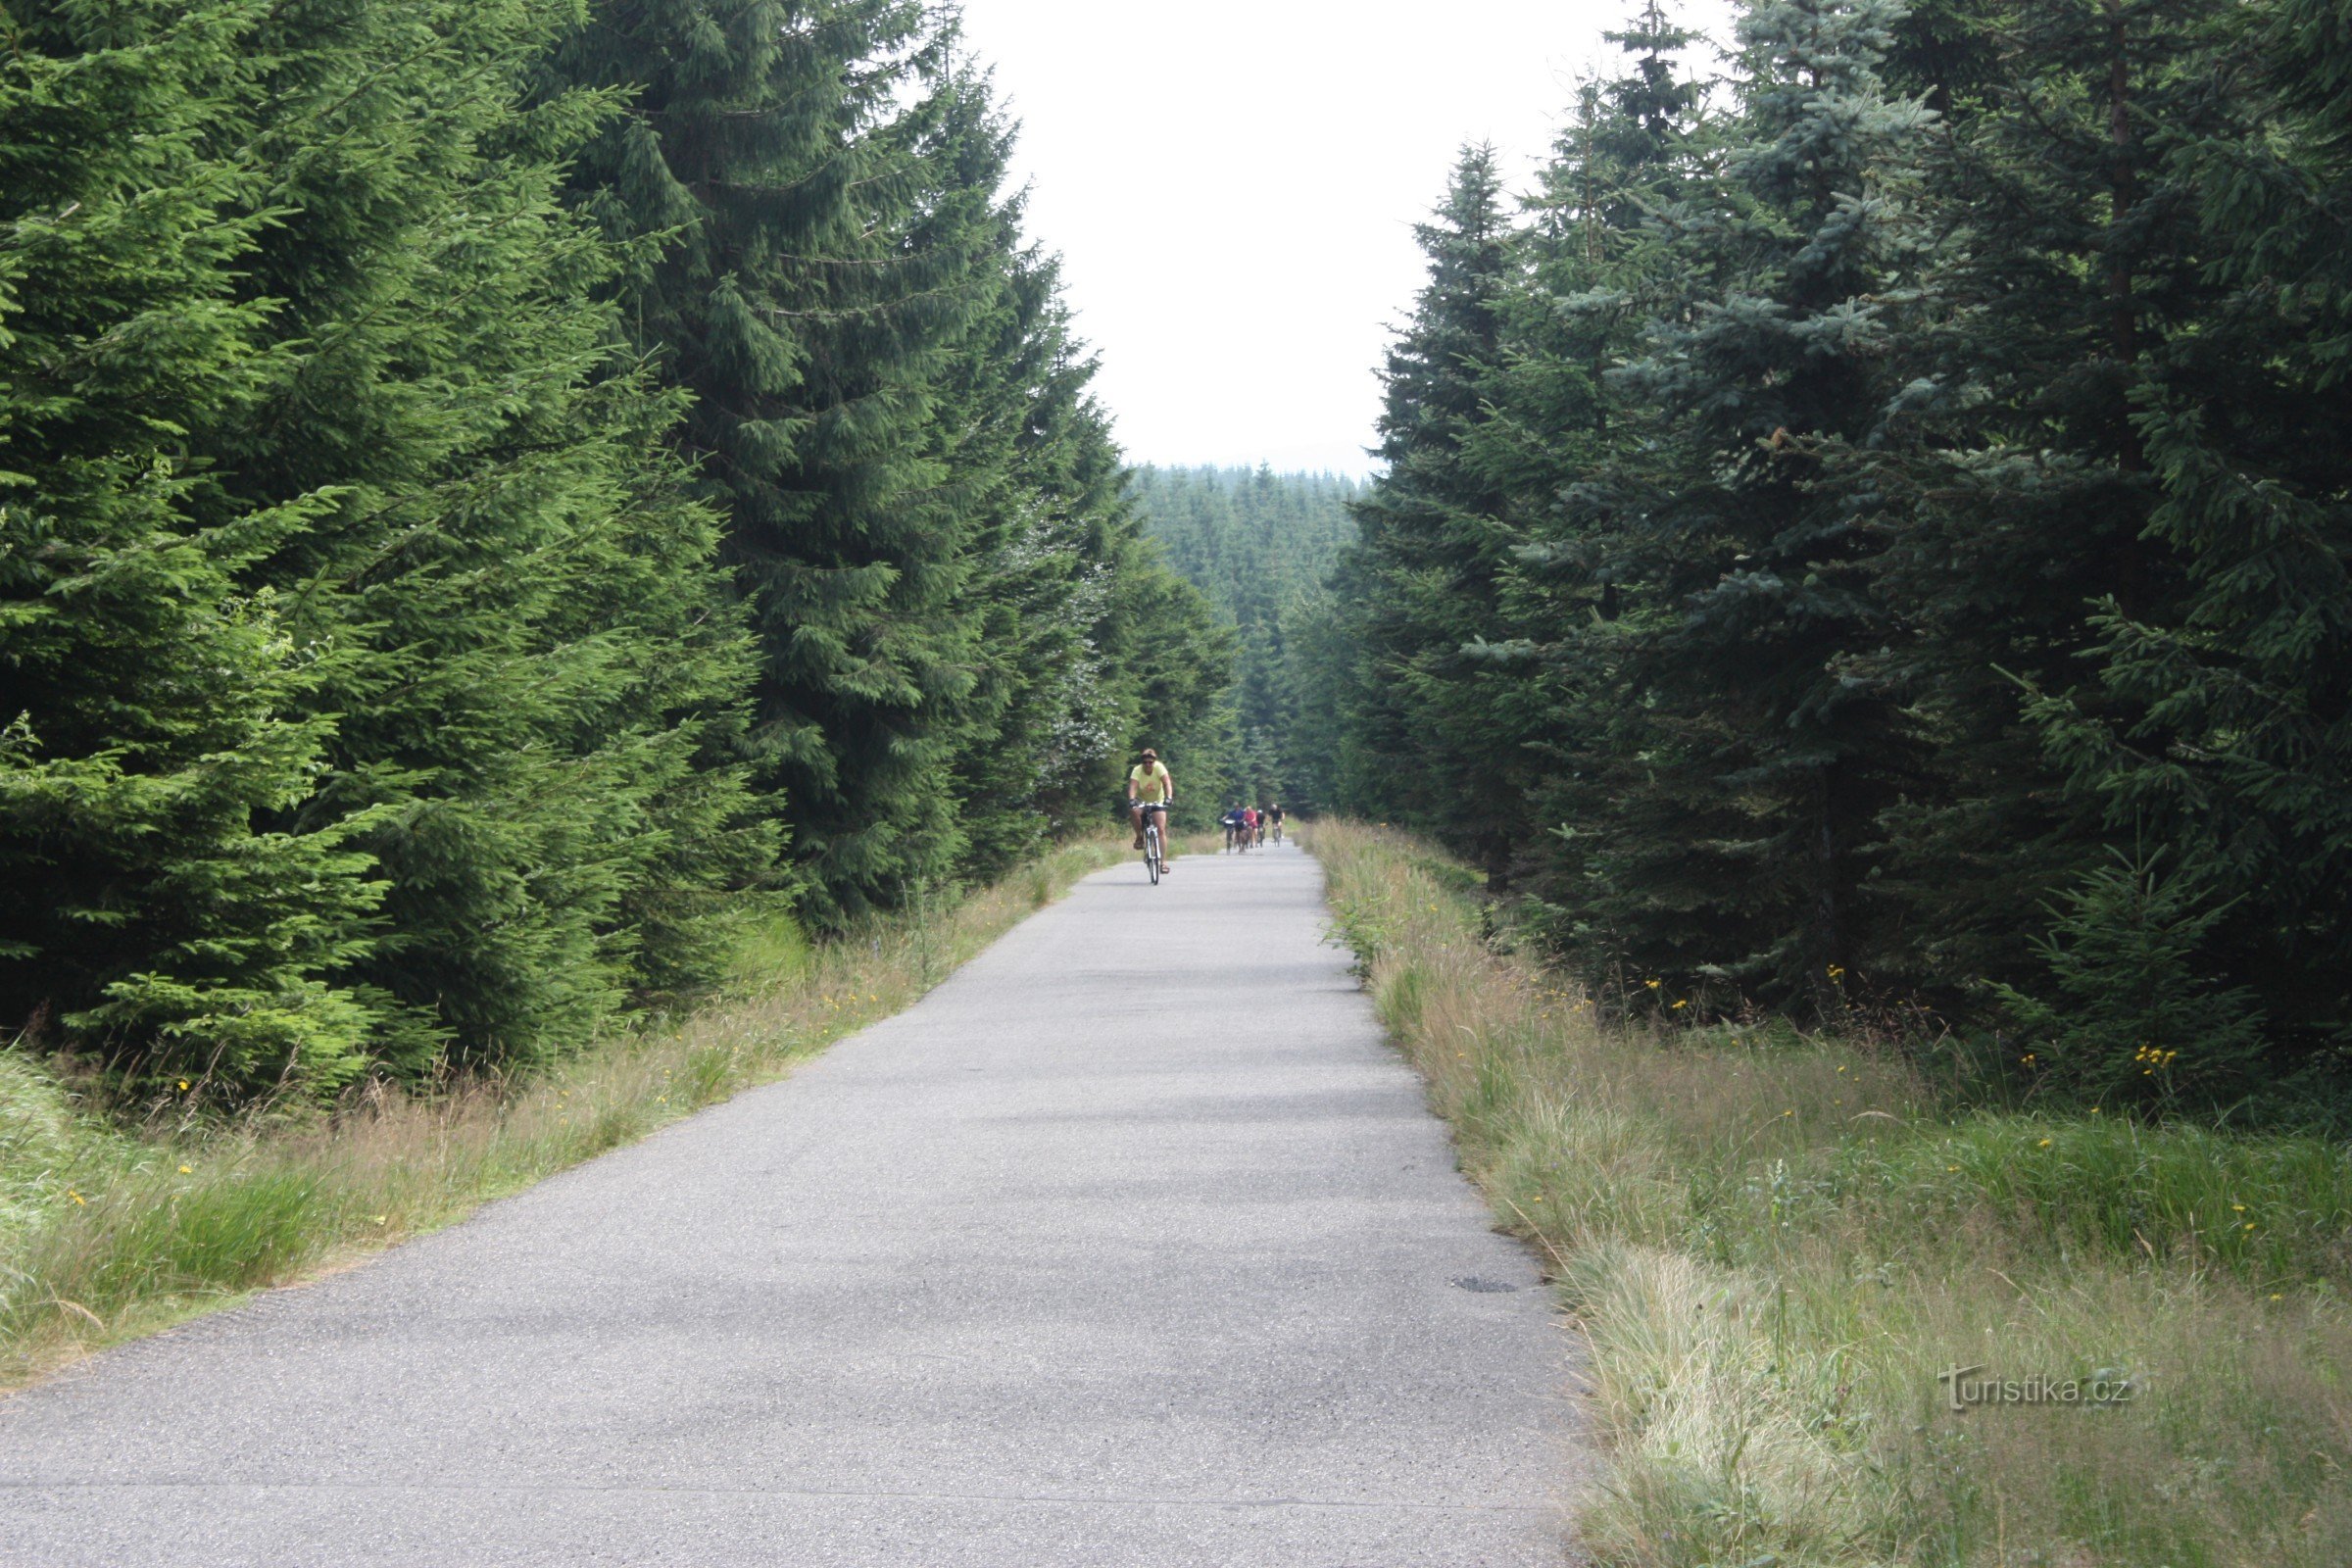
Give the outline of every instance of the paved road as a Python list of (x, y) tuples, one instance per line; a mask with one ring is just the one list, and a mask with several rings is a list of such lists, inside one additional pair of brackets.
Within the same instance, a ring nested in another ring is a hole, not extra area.
[(0, 1563), (67, 1565), (775, 1565), (1391, 1568), (1562, 1562), (1559, 1496), (1574, 1471), (1564, 1389), (1570, 1348), (1525, 1256), (1495, 1234), (1321, 929), (1314, 862), (1288, 849), (1246, 858), (1192, 857), (1157, 890), (1134, 863), (1093, 877), (907, 1011), (795, 1073), (351, 1271), (122, 1348), (0, 1405)]

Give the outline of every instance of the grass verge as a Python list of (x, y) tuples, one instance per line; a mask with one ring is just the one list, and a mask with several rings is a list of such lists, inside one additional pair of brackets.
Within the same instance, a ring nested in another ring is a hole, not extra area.
[[(1584, 1544), (1597, 1563), (1681, 1568), (1782, 1568), (1794, 1564), (2084, 1568), (2338, 1568), (2352, 1559), (2352, 1151), (2313, 1139), (2233, 1136), (2097, 1116), (1952, 1109), (1894, 1052), (1794, 1032), (1609, 1028), (1557, 977), (1482, 940), (1474, 875), (1401, 833), (1329, 821), (1312, 828), (1340, 932), (1355, 951), (1382, 1016), (1456, 1131), (1461, 1160), (1509, 1229), (1538, 1246), (1591, 1343), (1590, 1386), (1606, 1470), (1583, 1513)], [(2017, 1399), (1954, 1409), (1950, 1370), (1974, 1367), (1968, 1380), (2014, 1382)]]
[(229, 1127), (195, 1115), (133, 1132), (78, 1112), (71, 1093), (41, 1062), (0, 1050), (0, 1388), (16, 1386), (89, 1351), (376, 1250), (462, 1218), (483, 1201), (516, 1191), (783, 1072), (835, 1039), (899, 1010), (1084, 874), (1125, 858), (1125, 841), (1076, 842), (961, 900), (880, 922), (855, 936), (812, 946), (782, 926), (748, 946), (728, 996), (689, 1015), (604, 1040), (555, 1068), (525, 1079), (479, 1079), (431, 1096), (376, 1085), (334, 1111), (260, 1113)]

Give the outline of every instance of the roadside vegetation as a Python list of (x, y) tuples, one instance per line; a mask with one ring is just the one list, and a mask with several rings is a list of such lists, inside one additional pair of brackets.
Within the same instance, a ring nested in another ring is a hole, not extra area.
[[(1538, 1248), (1591, 1344), (1589, 1390), (1606, 1468), (1583, 1506), (1584, 1544), (1597, 1563), (1654, 1568), (1766, 1564), (2331, 1568), (2352, 1560), (2352, 1160), (2342, 1145), (2315, 1137), (2228, 1133), (2067, 1102), (1986, 1098), (1862, 1021), (1806, 1031), (1781, 1021), (1691, 1025), (1662, 982), (1645, 1013), (1604, 1020), (1587, 997), (1498, 936), (1474, 872), (1404, 833), (1329, 820), (1311, 829), (1338, 923), (1396, 1042), (1417, 1065), (1503, 1225)], [(2104, 1403), (1951, 1404), (1951, 1369), (1976, 1379), (2102, 1382), (2129, 1392)]]
[(485, 1200), (512, 1193), (782, 1073), (841, 1036), (904, 1008), (1024, 916), (1126, 852), (1124, 838), (1080, 840), (1029, 862), (990, 888), (961, 898), (915, 898), (906, 909), (813, 944), (788, 921), (762, 927), (739, 949), (727, 990), (699, 1009), (612, 1033), (543, 1072), (456, 1078), (428, 1090), (378, 1080), (350, 1091), (329, 1109), (301, 1093), (231, 1112), (208, 1103), (200, 1081), (188, 1080), (138, 1119), (104, 1113), (44, 1056), (0, 1049), (0, 1387), (13, 1386), (93, 1349), (365, 1255), (464, 1217)]

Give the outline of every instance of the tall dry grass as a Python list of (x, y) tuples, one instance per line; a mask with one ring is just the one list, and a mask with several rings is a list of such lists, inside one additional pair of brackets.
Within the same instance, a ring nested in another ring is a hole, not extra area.
[[(2242, 1137), (2101, 1117), (1950, 1110), (1896, 1051), (1781, 1030), (1673, 1029), (1673, 998), (1660, 997), (1658, 1027), (1607, 1027), (1571, 988), (1483, 940), (1471, 876), (1404, 834), (1332, 821), (1313, 826), (1340, 932), (1354, 947), (1382, 1015), (1457, 1132), (1461, 1157), (1507, 1226), (1539, 1248), (1591, 1343), (1590, 1382), (1607, 1468), (1584, 1514), (1585, 1544), (1599, 1563), (1719, 1568), (1768, 1564), (2336, 1568), (2352, 1561), (2352, 1154), (2316, 1139)], [(1990, 1378), (2121, 1381), (2130, 1397), (2101, 1405), (1984, 1405), (1955, 1414), (1938, 1372), (1972, 1365)]]
[(1071, 844), (972, 896), (918, 908), (840, 940), (810, 946), (789, 924), (770, 927), (748, 942), (727, 997), (688, 1015), (601, 1041), (550, 1070), (526, 1079), (476, 1078), (428, 1095), (377, 1083), (331, 1112), (266, 1110), (227, 1124), (198, 1112), (164, 1112), (136, 1131), (79, 1113), (58, 1079), (15, 1051), (0, 1052), (0, 1387), (14, 1385), (93, 1349), (458, 1220), (487, 1200), (511, 1193), (784, 1072), (833, 1040), (907, 1006), (948, 973), (1084, 874), (1126, 856), (1125, 844), (1104, 839)]

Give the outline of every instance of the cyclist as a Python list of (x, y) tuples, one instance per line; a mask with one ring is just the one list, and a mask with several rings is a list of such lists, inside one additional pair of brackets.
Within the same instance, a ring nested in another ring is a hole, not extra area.
[(1271, 820), (1269, 808), (1261, 808), (1255, 811), (1255, 844), (1261, 848), (1265, 845)]
[(1140, 763), (1131, 769), (1127, 787), (1129, 809), (1134, 830), (1134, 847), (1140, 851), (1145, 845), (1144, 833), (1147, 812), (1156, 813), (1161, 845), (1161, 869), (1163, 876), (1172, 866), (1174, 849), (1167, 830), (1167, 813), (1173, 799), (1172, 775), (1160, 761), (1154, 749), (1147, 748), (1142, 752)]
[(1239, 843), (1243, 825), (1243, 811), (1240, 804), (1236, 801), (1220, 820), (1226, 831), (1226, 846), (1229, 851), (1235, 849)]
[(1245, 848), (1252, 847), (1256, 844), (1259, 819), (1259, 814), (1254, 807), (1245, 807), (1243, 812), (1243, 841)]
[(1281, 804), (1277, 802), (1271, 806), (1271, 819), (1273, 839), (1278, 844), (1282, 841), (1286, 812)]

